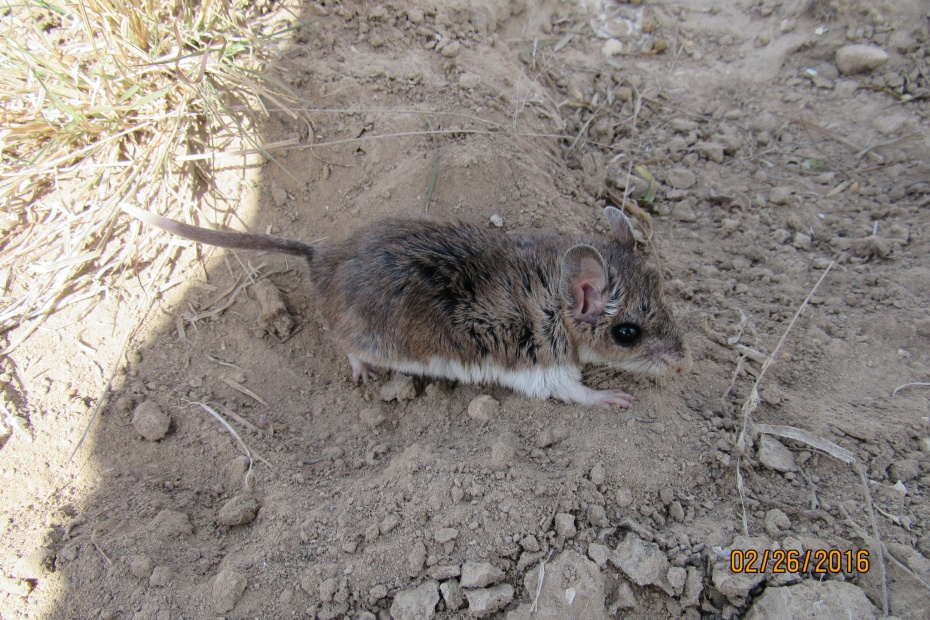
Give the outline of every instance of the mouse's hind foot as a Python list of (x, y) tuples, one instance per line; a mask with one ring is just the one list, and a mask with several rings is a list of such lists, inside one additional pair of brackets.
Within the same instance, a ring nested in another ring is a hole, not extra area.
[(378, 372), (375, 368), (354, 355), (352, 354), (348, 354), (349, 361), (352, 369), (352, 381), (357, 384), (360, 382), (366, 385), (371, 380), (378, 376)]

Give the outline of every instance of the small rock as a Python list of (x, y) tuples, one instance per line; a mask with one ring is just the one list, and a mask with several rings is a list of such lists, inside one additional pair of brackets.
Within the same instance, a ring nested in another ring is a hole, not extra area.
[(805, 580), (798, 584), (785, 587), (768, 587), (754, 603), (746, 616), (746, 620), (767, 620), (771, 618), (854, 618), (864, 620), (872, 620), (881, 617), (881, 613), (868, 599), (860, 588), (850, 583), (833, 580), (820, 581), (816, 580)]
[(619, 489), (616, 493), (615, 500), (619, 508), (623, 509), (627, 508), (632, 505), (633, 501), (632, 491), (629, 489)]
[(791, 198), (792, 191), (790, 188), (782, 186), (772, 187), (769, 193), (769, 201), (773, 203), (773, 204), (782, 205), (788, 204)]
[(687, 578), (687, 572), (684, 568), (672, 566), (668, 571), (666, 579), (673, 591), (675, 597), (680, 597), (683, 593)]
[(523, 582), (529, 599), (538, 601), (535, 611), (531, 611), (532, 606), (528, 604), (522, 605), (511, 615), (507, 616), (508, 620), (562, 620), (566, 619), (589, 620), (606, 620), (605, 607), (605, 577), (595, 563), (583, 557), (574, 550), (565, 550), (545, 566), (545, 574), (540, 585), (540, 566), (536, 566), (525, 575)]
[(607, 517), (605, 507), (601, 505), (591, 503), (588, 508), (588, 515), (587, 515), (589, 523), (594, 526), (600, 528), (605, 528), (609, 526), (609, 521)]
[(471, 418), (482, 421), (489, 421), (494, 419), (498, 416), (500, 408), (499, 402), (489, 395), (479, 395), (470, 402), (467, 409), (468, 414)]
[(460, 583), (463, 588), (481, 588), (496, 583), (505, 577), (505, 573), (488, 562), (481, 562), (467, 561), (462, 565)]
[(624, 50), (624, 46), (622, 42), (614, 38), (610, 38), (602, 45), (601, 52), (604, 57), (609, 58), (616, 55), (622, 54)]
[(370, 407), (362, 410), (359, 415), (362, 422), (369, 428), (373, 429), (384, 423), (385, 417), (380, 407)]
[(851, 75), (873, 70), (880, 66), (887, 61), (888, 55), (884, 50), (874, 45), (857, 44), (841, 47), (836, 51), (835, 60), (837, 67), (842, 75)]
[(288, 200), (288, 196), (286, 190), (282, 187), (278, 185), (273, 185), (271, 191), (274, 204), (279, 208), (284, 206)]
[(695, 145), (695, 150), (704, 158), (716, 163), (722, 163), (724, 160), (725, 145), (713, 142), (700, 142)]
[(436, 581), (428, 581), (415, 588), (398, 592), (390, 608), (390, 615), (393, 620), (429, 620), (434, 616), (435, 608), (439, 601), (439, 588)]
[(700, 125), (696, 121), (686, 118), (675, 118), (670, 121), (670, 127), (676, 132), (685, 134), (697, 131)]
[(766, 467), (775, 471), (784, 472), (795, 471), (797, 468), (794, 456), (792, 452), (771, 435), (765, 434), (761, 435), (758, 457), (761, 463)]
[(457, 56), (461, 50), (461, 45), (458, 41), (454, 40), (441, 48), (440, 52), (442, 56), (448, 58), (452, 58)]
[(554, 519), (556, 531), (559, 536), (565, 538), (573, 538), (577, 532), (575, 524), (575, 516), (568, 513), (557, 513)]
[(423, 10), (418, 8), (406, 9), (407, 20), (414, 24), (421, 24), (424, 20), (425, 15)]
[(400, 518), (395, 514), (390, 514), (381, 521), (379, 525), (379, 529), (382, 534), (387, 534), (394, 530), (400, 523)]
[(212, 598), (215, 611), (219, 614), (224, 614), (232, 610), (246, 589), (247, 584), (247, 580), (245, 576), (238, 572), (230, 569), (226, 569), (217, 574), (212, 590)]
[(407, 560), (408, 576), (413, 577), (417, 577), (422, 570), (427, 558), (427, 550), (424, 543), (421, 541), (416, 541), (411, 547), (408, 553)]
[(174, 572), (170, 567), (164, 566), (159, 566), (154, 568), (151, 574), (149, 581), (150, 585), (158, 587), (162, 587), (170, 585), (174, 576)]
[(439, 589), (443, 600), (448, 610), (452, 611), (456, 611), (462, 607), (464, 603), (464, 596), (462, 588), (457, 580), (451, 579), (440, 584)]
[(703, 588), (703, 579), (701, 573), (694, 566), (689, 566), (687, 570), (687, 575), (684, 589), (684, 593), (679, 602), (684, 607), (695, 607), (699, 605)]
[(682, 201), (676, 204), (672, 212), (672, 216), (679, 221), (689, 223), (697, 221), (697, 216), (691, 204), (687, 201)]
[(895, 462), (890, 466), (889, 471), (891, 480), (896, 481), (908, 482), (920, 474), (919, 463), (913, 459), (903, 459)]
[(674, 168), (666, 172), (666, 182), (672, 187), (678, 189), (688, 189), (694, 186), (696, 182), (696, 174), (685, 168)]
[(441, 528), (435, 531), (434, 538), (438, 544), (443, 544), (455, 540), (459, 534), (459, 530), (452, 528)]
[(376, 584), (369, 590), (368, 597), (369, 604), (374, 605), (388, 596), (388, 588), (383, 584)]
[(257, 500), (249, 496), (237, 495), (226, 502), (220, 510), (218, 516), (217, 521), (220, 525), (232, 527), (233, 526), (247, 524), (255, 520), (259, 509), (259, 504)]
[(476, 617), (482, 617), (495, 612), (507, 606), (512, 600), (514, 596), (514, 588), (508, 584), (503, 584), (489, 588), (466, 590), (464, 593), (469, 604), (468, 608), (470, 613)]
[(606, 474), (605, 469), (602, 463), (596, 463), (592, 468), (590, 474), (590, 478), (591, 482), (597, 486), (599, 486), (604, 483)]
[(812, 241), (811, 237), (807, 233), (797, 232), (794, 236), (792, 243), (793, 247), (800, 250), (805, 251), (810, 250)]
[(526, 551), (533, 553), (540, 551), (540, 546), (538, 540), (534, 535), (531, 534), (526, 536), (520, 540), (520, 546)]
[(134, 557), (130, 564), (130, 572), (136, 577), (140, 579), (148, 579), (151, 575), (154, 568), (154, 561), (147, 555), (144, 554)]
[(11, 572), (12, 576), (21, 579), (37, 579), (45, 576), (54, 570), (55, 560), (56, 556), (53, 550), (46, 547), (41, 547), (26, 554), (15, 563)]
[(394, 400), (400, 401), (415, 399), (416, 393), (412, 377), (399, 373), (395, 373), (391, 380), (382, 387), (380, 391), (380, 397), (382, 401), (388, 402)]
[(608, 561), (623, 572), (635, 583), (640, 586), (656, 585), (666, 591), (670, 596), (675, 595), (667, 581), (667, 575), (670, 567), (667, 557), (655, 543), (643, 541), (637, 534), (630, 532), (611, 555)]
[(925, 453), (930, 452), (930, 437), (922, 437), (918, 442), (918, 446), (920, 451)]
[(776, 508), (766, 511), (765, 522), (765, 527), (766, 531), (771, 537), (776, 538), (780, 536), (785, 531), (789, 530), (791, 526), (791, 522), (786, 513)]
[(193, 533), (193, 528), (187, 514), (182, 512), (166, 509), (158, 513), (153, 519), (150, 525), (152, 538), (163, 540), (173, 539), (183, 535), (189, 535)]
[(606, 564), (610, 555), (610, 551), (607, 546), (597, 543), (592, 543), (588, 545), (587, 553), (588, 557), (600, 568), (603, 568)]
[(137, 405), (132, 419), (132, 423), (136, 431), (145, 439), (149, 441), (157, 441), (163, 438), (167, 433), (170, 427), (170, 418), (167, 414), (163, 412), (159, 405), (153, 401), (146, 401)]
[(438, 581), (443, 581), (460, 576), (461, 572), (461, 567), (458, 565), (435, 565), (430, 567), (426, 570), (429, 577)]
[(460, 88), (466, 89), (470, 90), (476, 88), (480, 85), (480, 79), (477, 75), (470, 73), (465, 73), (460, 76), (459, 80), (459, 84)]
[(490, 225), (496, 228), (502, 228), (504, 223), (502, 217), (498, 214), (492, 214), (489, 219)]
[(510, 468), (513, 464), (516, 452), (515, 443), (517, 439), (515, 435), (511, 433), (505, 433), (496, 439), (492, 445), (490, 458), (488, 462), (489, 467), (495, 471), (504, 471)]
[(669, 506), (669, 516), (675, 521), (680, 523), (684, 521), (685, 517), (685, 512), (681, 503), (677, 500), (672, 502)]

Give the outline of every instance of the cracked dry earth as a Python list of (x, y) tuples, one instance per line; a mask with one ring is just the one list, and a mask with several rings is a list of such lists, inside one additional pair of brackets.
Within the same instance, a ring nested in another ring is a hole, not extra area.
[[(930, 373), (930, 138), (928, 134), (928, 5), (924, 2), (746, 0), (624, 3), (604, 1), (390, 1), (264, 5), (282, 23), (311, 22), (281, 48), (277, 71), (307, 104), (302, 121), (274, 113), (264, 129), (265, 143), (295, 138), (301, 147), (273, 153), (280, 166), (257, 157), (227, 159), (216, 181), (242, 208), (228, 226), (307, 240), (344, 237), (372, 218), (422, 212), (520, 231), (603, 231), (601, 211), (627, 197), (638, 205), (642, 246), (666, 274), (666, 291), (689, 326), (695, 367), (687, 376), (657, 384), (621, 375), (593, 374), (589, 385), (624, 388), (638, 398), (631, 410), (603, 410), (528, 399), (505, 389), (387, 375), (357, 388), (343, 354), (327, 337), (294, 259), (201, 247), (164, 238), (173, 253), (164, 272), (140, 264), (140, 277), (106, 300), (60, 312), (2, 362), (3, 390), (29, 428), (0, 438), (0, 615), (4, 618), (508, 618), (625, 618), (926, 617), (930, 604), (930, 390)], [(835, 559), (834, 571), (783, 564), (752, 573), (765, 551)], [(113, 387), (75, 460), (66, 465), (103, 393), (113, 366)], [(828, 266), (828, 272), (762, 376), (763, 365)], [(239, 433), (255, 462), (224, 426), (193, 402), (207, 403)]]

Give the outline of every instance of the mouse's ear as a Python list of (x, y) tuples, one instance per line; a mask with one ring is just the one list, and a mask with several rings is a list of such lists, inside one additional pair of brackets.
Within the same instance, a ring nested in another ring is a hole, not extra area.
[(594, 247), (582, 244), (570, 248), (563, 256), (561, 261), (560, 294), (575, 318), (593, 323), (602, 315), (607, 304), (607, 273), (604, 259)]
[(615, 238), (620, 245), (632, 250), (636, 242), (633, 235), (632, 223), (626, 215), (612, 205), (605, 208), (604, 214), (609, 224)]

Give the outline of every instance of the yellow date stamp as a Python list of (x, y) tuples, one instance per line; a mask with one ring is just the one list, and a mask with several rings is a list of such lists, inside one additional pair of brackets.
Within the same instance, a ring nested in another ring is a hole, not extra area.
[(769, 572), (776, 574), (793, 573), (809, 573), (819, 574), (836, 573), (867, 573), (870, 566), (869, 552), (864, 550), (815, 549), (802, 551), (793, 549), (760, 550), (750, 549), (733, 549), (730, 554), (730, 570), (735, 573), (755, 574)]

